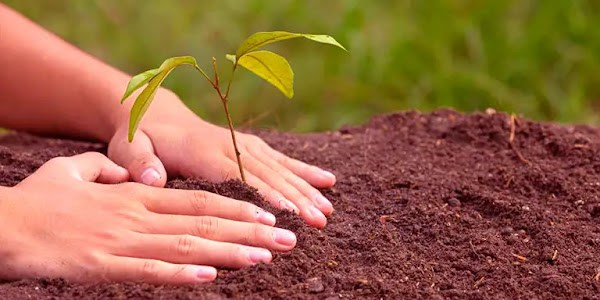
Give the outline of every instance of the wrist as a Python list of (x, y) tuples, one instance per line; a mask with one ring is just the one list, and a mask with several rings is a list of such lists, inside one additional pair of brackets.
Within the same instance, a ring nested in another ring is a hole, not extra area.
[(15, 197), (15, 192), (14, 188), (0, 186), (0, 228), (2, 228), (0, 231), (0, 265), (4, 265), (5, 259), (10, 258), (13, 254), (14, 247), (11, 247), (14, 243), (10, 241), (10, 237), (15, 235), (19, 231), (16, 231), (8, 217), (10, 215), (9, 208), (10, 210), (9, 204)]
[[(191, 122), (203, 121), (199, 118), (189, 109), (185, 105), (176, 94), (168, 89), (162, 87), (158, 89), (152, 104), (144, 116), (140, 124), (140, 129), (153, 124), (188, 124)], [(107, 143), (120, 128), (129, 126), (130, 111), (137, 97), (144, 89), (140, 89), (135, 92), (121, 104), (115, 106), (106, 119), (109, 120), (108, 124), (110, 135), (106, 141)]]

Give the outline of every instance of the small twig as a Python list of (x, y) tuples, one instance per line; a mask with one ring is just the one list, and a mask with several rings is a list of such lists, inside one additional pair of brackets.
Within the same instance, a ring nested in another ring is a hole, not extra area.
[(509, 143), (513, 143), (515, 135), (515, 122), (516, 116), (513, 114), (511, 114), (510, 119), (510, 128)]
[(520, 260), (525, 262), (529, 260), (525, 257), (517, 254), (513, 254), (514, 257)]
[(479, 280), (474, 283), (474, 288), (478, 288), (478, 286), (479, 286), (485, 282), (485, 276), (482, 276)]
[(552, 261), (556, 261), (558, 254), (558, 250), (556, 250), (558, 249), (554, 250), (554, 252), (551, 258)]
[(481, 257), (479, 253), (476, 252), (478, 251), (476, 251), (474, 246), (471, 240), (469, 242), (472, 252), (479, 258)]
[(321, 152), (328, 148), (329, 144), (330, 143), (325, 143), (323, 146), (318, 148), (317, 151), (320, 152)]
[(383, 215), (379, 217), (379, 221), (382, 225), (383, 228), (387, 227), (386, 226), (386, 222), (389, 221), (396, 221), (396, 220), (393, 216), (387, 215)]
[(531, 165), (531, 163), (526, 159), (523, 156), (514, 144), (516, 125), (515, 125), (518, 121), (515, 115), (511, 113), (510, 120), (510, 124), (509, 145), (512, 150), (513, 150), (518, 157), (524, 164)]
[(505, 185), (506, 186), (504, 187), (508, 189), (510, 186), (514, 178), (512, 175), (507, 181)]
[[(217, 62), (215, 57), (212, 57), (213, 64), (214, 70), (214, 84), (215, 88), (218, 88), (219, 86), (219, 79), (217, 66)], [(221, 95), (220, 91), (219, 94)]]

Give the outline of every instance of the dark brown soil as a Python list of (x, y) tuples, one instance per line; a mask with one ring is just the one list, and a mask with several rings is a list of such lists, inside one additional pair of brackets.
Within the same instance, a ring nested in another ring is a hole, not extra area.
[[(178, 287), (130, 283), (85, 285), (71, 284), (60, 279), (25, 280), (0, 284), (0, 299), (218, 299), (230, 297), (248, 299), (411, 299), (599, 299), (600, 288), (600, 129), (586, 126), (566, 126), (517, 120), (513, 145), (509, 143), (511, 128), (510, 116), (498, 113), (465, 115), (449, 110), (441, 110), (430, 114), (411, 112), (378, 116), (363, 126), (343, 128), (337, 132), (301, 135), (266, 132), (259, 133), (268, 142), (287, 154), (334, 171), (339, 178), (336, 187), (322, 191), (334, 203), (336, 210), (325, 229), (317, 230), (306, 226), (294, 216), (278, 213), (278, 225), (296, 231), (299, 238), (298, 246), (290, 253), (277, 253), (272, 264), (232, 271), (220, 271), (219, 278), (213, 284)], [(104, 151), (102, 145), (10, 134), (0, 138), (0, 175), (2, 185), (14, 185), (51, 157), (93, 150)], [(215, 185), (196, 180), (171, 180), (170, 187), (206, 189), (237, 198), (260, 203), (260, 198), (251, 188), (234, 181)]]

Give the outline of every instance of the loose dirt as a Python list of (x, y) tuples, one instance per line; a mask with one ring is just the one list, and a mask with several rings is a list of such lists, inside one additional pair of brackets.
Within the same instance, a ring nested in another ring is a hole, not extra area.
[[(291, 156), (333, 171), (339, 180), (336, 186), (322, 191), (334, 204), (336, 210), (323, 230), (308, 227), (293, 215), (277, 211), (278, 225), (296, 232), (299, 239), (297, 247), (290, 253), (276, 253), (273, 263), (239, 270), (220, 270), (218, 279), (212, 284), (177, 287), (132, 283), (79, 285), (55, 278), (0, 283), (0, 299), (215, 299), (230, 298), (253, 299), (520, 299), (599, 299), (600, 292), (600, 129), (586, 126), (563, 126), (529, 121), (494, 112), (466, 115), (450, 110), (439, 110), (429, 114), (410, 112), (377, 116), (363, 126), (343, 128), (335, 132), (299, 135), (273, 132), (258, 133), (271, 145)], [(0, 185), (13, 186), (51, 157), (91, 151), (105, 151), (104, 145), (38, 137), (22, 134), (0, 136)], [(236, 181), (214, 184), (194, 179), (174, 179), (167, 184), (173, 188), (202, 189), (261, 204), (262, 200), (254, 190)]]

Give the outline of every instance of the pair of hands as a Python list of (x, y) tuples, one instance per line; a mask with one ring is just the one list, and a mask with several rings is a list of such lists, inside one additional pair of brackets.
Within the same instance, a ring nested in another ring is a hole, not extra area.
[[(51, 160), (17, 186), (0, 191), (3, 195), (0, 205), (0, 219), (3, 225), (0, 241), (4, 245), (0, 250), (0, 278), (63, 277), (77, 281), (139, 281), (178, 284), (212, 281), (216, 276), (216, 267), (236, 268), (272, 261), (270, 250), (289, 251), (296, 245), (296, 238), (293, 232), (273, 227), (276, 217), (252, 204), (205, 192), (162, 189), (166, 181), (166, 171), (171, 175), (197, 176), (216, 181), (234, 177), (238, 173), (227, 130), (198, 120), (195, 126), (167, 125), (149, 125), (137, 133), (134, 143), (127, 143), (125, 128), (117, 130), (109, 145), (109, 157), (125, 169), (98, 153), (88, 153), (68, 158), (58, 158)], [(328, 187), (334, 184), (335, 178), (332, 174), (287, 157), (271, 148), (255, 136), (238, 133), (249, 184), (257, 188), (271, 204), (281, 208), (294, 210), (311, 225), (322, 228), (326, 222), (325, 215), (332, 213), (333, 207), (313, 186)], [(130, 177), (145, 184), (125, 183)]]

